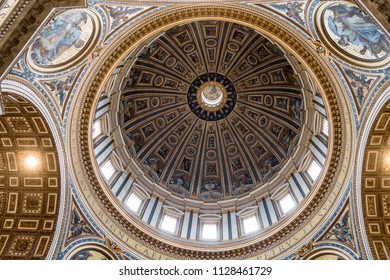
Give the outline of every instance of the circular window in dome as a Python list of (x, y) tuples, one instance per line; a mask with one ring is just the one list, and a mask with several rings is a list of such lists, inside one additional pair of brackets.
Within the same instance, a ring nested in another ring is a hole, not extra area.
[(200, 118), (207, 121), (213, 121), (222, 119), (228, 116), (232, 111), (236, 103), (236, 92), (234, 87), (230, 80), (221, 74), (215, 73), (207, 73), (196, 78), (189, 87), (188, 96), (188, 104), (193, 113)]
[(223, 99), (225, 95), (226, 97), (226, 90), (225, 93), (222, 87), (219, 83), (212, 82), (208, 82), (210, 83), (207, 83), (199, 89), (199, 94), (201, 98), (202, 103), (206, 106), (210, 108), (214, 108), (221, 104), (221, 103)]

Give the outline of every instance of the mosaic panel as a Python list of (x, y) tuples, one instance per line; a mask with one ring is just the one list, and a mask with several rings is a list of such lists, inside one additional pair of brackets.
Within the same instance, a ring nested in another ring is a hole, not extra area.
[(94, 27), (94, 20), (88, 12), (81, 10), (74, 10), (72, 11), (64, 12), (52, 19), (41, 31), (33, 43), (30, 49), (29, 54), (34, 64), (38, 66), (54, 66), (65, 63), (77, 56), (81, 52), (87, 48), (90, 40), (93, 35)]
[(388, 56), (390, 51), (389, 42), (383, 32), (371, 17), (363, 12), (356, 6), (349, 2), (343, 1), (343, 2), (331, 4), (326, 7), (323, 12), (323, 21), (325, 24), (325, 31), (337, 47), (349, 54), (351, 56), (356, 58), (370, 61), (382, 59)]
[(307, 1), (293, 1), (286, 3), (287, 2), (282, 2), (273, 4), (269, 4), (269, 6), (277, 10), (293, 20), (294, 21), (302, 25), (303, 26), (305, 26), (305, 17), (304, 13)]

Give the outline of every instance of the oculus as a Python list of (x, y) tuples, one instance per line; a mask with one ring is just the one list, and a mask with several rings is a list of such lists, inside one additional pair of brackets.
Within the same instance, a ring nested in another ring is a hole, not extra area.
[(233, 110), (236, 103), (236, 92), (234, 86), (228, 78), (220, 74), (214, 73), (208, 73), (203, 75), (202, 75), (195, 79), (189, 88), (188, 95), (188, 104), (195, 115), (200, 118), (207, 121), (216, 121), (227, 117), (231, 112)]

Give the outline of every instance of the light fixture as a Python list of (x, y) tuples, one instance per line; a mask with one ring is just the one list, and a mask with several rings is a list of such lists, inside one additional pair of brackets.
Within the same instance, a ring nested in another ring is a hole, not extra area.
[(383, 169), (387, 171), (390, 170), (390, 152), (388, 152), (384, 154), (384, 160), (383, 165), (384, 163), (383, 167), (384, 167)]
[(37, 157), (33, 155), (30, 155), (26, 157), (25, 162), (27, 168), (29, 169), (33, 169), (37, 167), (39, 163), (38, 159)]

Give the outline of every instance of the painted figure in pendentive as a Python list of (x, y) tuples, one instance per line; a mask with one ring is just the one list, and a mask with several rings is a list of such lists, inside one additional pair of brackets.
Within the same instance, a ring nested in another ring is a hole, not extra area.
[(359, 104), (362, 104), (366, 94), (369, 90), (370, 86), (373, 81), (373, 79), (369, 79), (365, 74), (357, 74), (352, 71), (346, 68), (345, 72), (350, 79), (351, 86), (355, 88), (355, 93), (357, 98), (359, 102)]
[(68, 240), (70, 240), (85, 233), (87, 234), (94, 235), (93, 231), (91, 230), (84, 220), (81, 220), (77, 210), (74, 207), (73, 211), (71, 227), (70, 228), (71, 234), (68, 238)]
[(108, 6), (106, 6), (107, 9), (113, 21), (112, 20), (111, 30), (130, 19), (130, 15), (137, 12), (141, 10), (143, 8), (125, 8), (121, 6), (114, 7)]
[(77, 49), (79, 49), (85, 45), (85, 41), (80, 38), (82, 33), (82, 24), (86, 24), (88, 18), (86, 12), (75, 12), (71, 13), (65, 13), (51, 20), (38, 37), (33, 44), (32, 53), (31, 55), (34, 61), (42, 65), (47, 65), (73, 46)]
[(333, 12), (333, 15), (328, 17), (328, 25), (329, 27), (335, 35), (339, 36), (338, 44), (343, 47), (345, 47), (351, 44), (359, 45), (363, 47), (360, 51), (360, 55), (365, 55), (368, 50), (375, 58), (379, 58), (379, 54), (383, 52), (388, 53), (390, 50), (389, 42), (379, 30), (377, 25), (375, 23), (369, 16), (363, 15), (362, 11), (358, 7), (350, 6), (343, 4), (336, 5), (333, 5), (326, 9)]
[(295, 20), (302, 25), (304, 25), (304, 21), (301, 14), (302, 14), (304, 10), (303, 9), (304, 2), (300, 2), (294, 1), (295, 2), (290, 2), (286, 4), (272, 4), (270, 5), (280, 10), (286, 12), (286, 15), (290, 17)]
[(72, 74), (65, 79), (67, 80), (57, 80), (49, 82), (45, 82), (45, 84), (49, 86), (50, 90), (52, 91), (60, 106), (63, 106), (64, 104), (65, 99), (69, 91), (70, 90), (76, 74)]
[(351, 235), (350, 229), (348, 224), (349, 214), (349, 209), (344, 215), (342, 219), (341, 224), (336, 222), (335, 227), (331, 232), (330, 235), (334, 235), (338, 241), (345, 242), (352, 242), (353, 238), (352, 233)]

